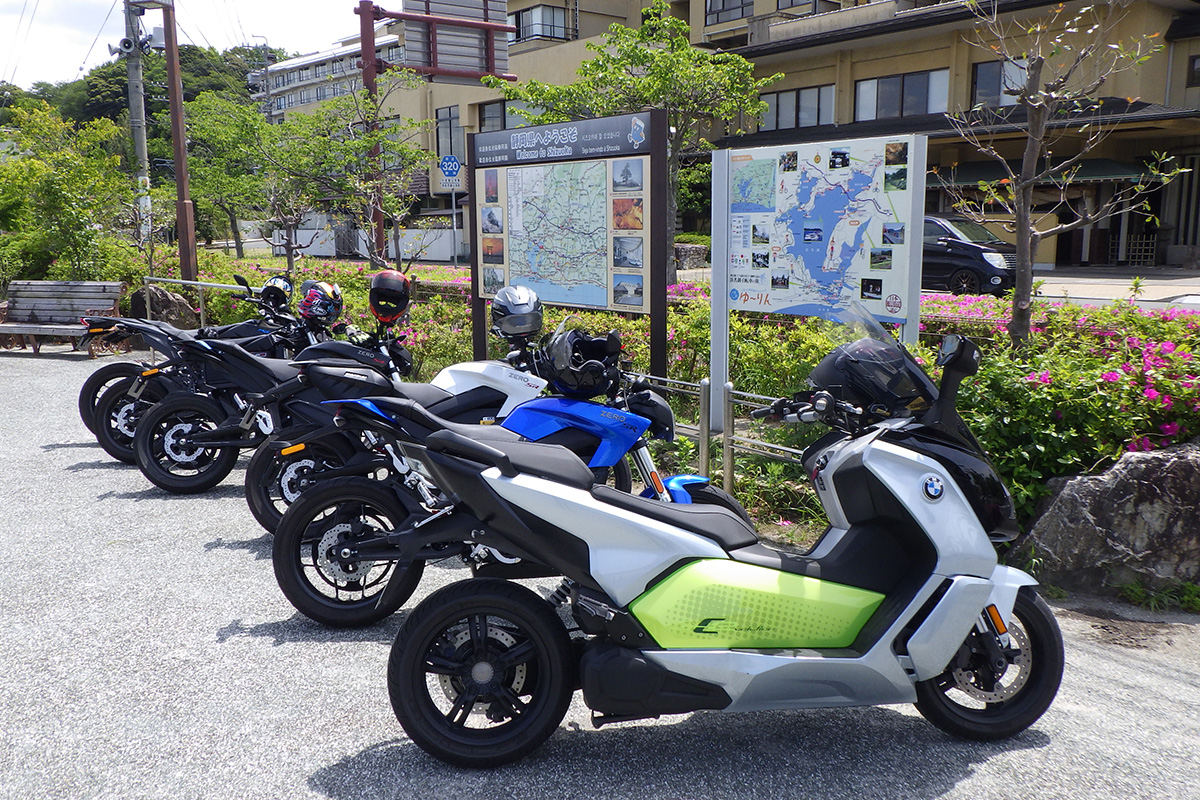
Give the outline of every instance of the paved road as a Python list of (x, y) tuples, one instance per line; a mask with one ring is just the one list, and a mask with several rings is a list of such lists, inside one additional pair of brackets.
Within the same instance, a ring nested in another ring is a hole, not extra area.
[[(390, 713), (384, 683), (386, 656), (400, 618), (361, 632), (328, 631), (296, 615), (275, 587), (269, 560), (269, 539), (257, 528), (241, 498), (240, 469), (210, 495), (182, 499), (153, 488), (134, 468), (111, 462), (83, 427), (74, 411), (78, 387), (99, 362), (49, 346), (40, 357), (0, 352), (0, 553), (0, 798), (170, 798), (319, 798), (330, 800), (401, 798), (872, 798), (1069, 799), (1200, 798), (1200, 619), (1148, 613), (1086, 597), (1055, 605), (1067, 639), (1068, 669), (1059, 699), (1038, 725), (1010, 741), (979, 745), (941, 735), (907, 707), (733, 715), (706, 713), (593, 729), (578, 701), (552, 740), (523, 763), (492, 771), (468, 772), (435, 763), (407, 740)], [(465, 576), (462, 570), (430, 569), (423, 590)]]

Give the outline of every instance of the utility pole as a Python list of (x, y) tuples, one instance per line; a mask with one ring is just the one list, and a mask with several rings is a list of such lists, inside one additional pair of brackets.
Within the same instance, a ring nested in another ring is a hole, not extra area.
[(177, 195), (177, 230), (181, 278), (188, 281), (197, 281), (197, 268), (196, 241), (193, 206), (190, 196), (187, 165), (186, 136), (183, 112), (183, 104), (177, 32), (174, 10), (174, 0), (129, 0), (131, 5), (142, 8), (161, 8), (163, 12), (171, 127)]
[(139, 192), (138, 201), (140, 224), (140, 240), (144, 243), (149, 242), (151, 226), (151, 203), (145, 114), (141, 40), (138, 18), (144, 14), (144, 9), (134, 7), (127, 0), (125, 4), (126, 39), (121, 42), (120, 50), (125, 51), (128, 85), (129, 124), (134, 146)]

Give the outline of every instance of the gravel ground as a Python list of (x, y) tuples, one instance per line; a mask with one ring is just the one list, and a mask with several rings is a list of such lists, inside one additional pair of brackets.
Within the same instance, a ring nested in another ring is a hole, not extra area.
[[(364, 631), (330, 631), (296, 614), (277, 589), (270, 566), (270, 543), (244, 506), (240, 468), (208, 495), (176, 497), (152, 487), (135, 468), (109, 460), (79, 420), (74, 406), (81, 383), (102, 362), (50, 345), (40, 355), (0, 351), (0, 523), (5, 567), (0, 574), (0, 798), (330, 798), (344, 800), (387, 798), (844, 798), (1200, 798), (1200, 626), (1196, 617), (1143, 611), (1084, 596), (1055, 604), (1068, 644), (1067, 674), (1056, 704), (1036, 726), (1009, 741), (982, 745), (942, 735), (907, 707), (730, 715), (705, 713), (591, 729), (587, 710), (577, 700), (556, 736), (523, 763), (492, 771), (464, 771), (436, 763), (408, 741), (391, 714), (384, 682), (386, 654), (403, 615)], [(431, 568), (418, 594), (466, 576), (465, 570)]]

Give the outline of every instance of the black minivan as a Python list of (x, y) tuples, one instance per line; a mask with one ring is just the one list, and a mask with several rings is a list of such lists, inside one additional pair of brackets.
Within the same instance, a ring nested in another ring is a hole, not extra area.
[(922, 289), (936, 291), (948, 291), (955, 294), (987, 294), (1002, 295), (1014, 286), (1016, 258), (1014, 245), (1004, 242), (983, 226), (967, 218), (958, 216), (926, 215), (924, 219), (923, 248)]

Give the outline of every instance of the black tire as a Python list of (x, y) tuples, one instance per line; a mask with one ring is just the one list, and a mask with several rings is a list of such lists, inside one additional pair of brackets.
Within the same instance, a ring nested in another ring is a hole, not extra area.
[(979, 276), (974, 272), (968, 269), (960, 269), (952, 273), (948, 281), (948, 287), (951, 293), (958, 295), (976, 295), (981, 293), (981, 282)]
[(139, 375), (145, 368), (142, 364), (130, 362), (116, 362), (101, 366), (86, 379), (80, 390), (78, 401), (78, 410), (82, 421), (89, 431), (95, 432), (94, 422), (96, 406), (100, 397), (120, 379)]
[(970, 651), (970, 637), (942, 675), (917, 684), (916, 708), (930, 722), (942, 730), (965, 739), (988, 741), (1010, 737), (1024, 730), (1038, 720), (1051, 704), (1061, 683), (1065, 660), (1062, 636), (1052, 612), (1031, 587), (1022, 587), (1018, 594), (1009, 626), (1010, 647), (1004, 651), (1010, 666), (998, 678), (988, 665), (984, 655)]
[[(330, 548), (345, 541), (373, 536), (380, 532), (398, 530), (413, 520), (412, 511), (401, 502), (390, 485), (364, 477), (336, 478), (306, 491), (286, 510), (275, 532), (272, 554), (274, 572), (281, 591), (298, 611), (315, 621), (333, 627), (360, 627), (383, 620), (401, 607), (418, 585), (424, 568), (424, 561), (380, 561), (349, 565), (331, 557)], [(378, 603), (385, 587), (388, 591), (386, 603)]]
[(527, 588), (497, 579), (480, 578), (456, 583), (434, 592), (412, 611), (396, 637), (388, 660), (388, 690), (394, 714), (412, 741), (432, 756), (457, 766), (478, 768), (491, 767), (519, 760), (546, 741), (559, 726), (569, 705), (575, 682), (576, 667), (566, 629), (549, 604)]
[(177, 438), (196, 431), (216, 429), (228, 416), (215, 400), (202, 395), (176, 393), (157, 404), (139, 420), (134, 441), (136, 461), (144, 476), (158, 487), (175, 494), (193, 494), (205, 491), (217, 485), (233, 470), (239, 456), (237, 448), (212, 448), (179, 444)]
[(263, 528), (273, 534), (288, 507), (299, 498), (301, 489), (299, 482), (302, 477), (311, 472), (342, 466), (344, 462), (343, 455), (336, 449), (316, 441), (307, 443), (303, 451), (284, 456), (269, 442), (263, 444), (255, 452), (247, 465), (245, 473), (245, 494), (248, 505), (254, 517)]
[(608, 485), (620, 491), (627, 493), (632, 493), (633, 484), (632, 471), (628, 457), (624, 457), (611, 468), (603, 467), (592, 468), (595, 483)]
[(135, 464), (134, 441), (138, 423), (153, 406), (167, 396), (168, 392), (162, 385), (153, 380), (148, 383), (137, 400), (127, 394), (135, 379), (128, 377), (118, 380), (105, 391), (97, 403), (94, 418), (94, 433), (100, 446), (113, 458), (128, 464)]
[(692, 504), (703, 505), (717, 505), (732, 511), (736, 514), (752, 528), (756, 529), (756, 525), (744, 507), (733, 497), (722, 489), (711, 484), (698, 484), (686, 484), (685, 489), (690, 496)]

